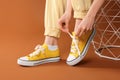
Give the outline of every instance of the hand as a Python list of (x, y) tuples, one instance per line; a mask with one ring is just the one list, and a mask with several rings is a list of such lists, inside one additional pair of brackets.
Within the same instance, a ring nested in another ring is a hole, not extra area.
[(94, 17), (90, 17), (86, 16), (80, 23), (81, 24), (78, 24), (76, 31), (75, 29), (76, 36), (80, 36), (79, 37), (87, 32), (87, 31), (92, 30), (94, 22), (95, 17), (94, 19)]
[(62, 30), (64, 32), (68, 33), (69, 31), (69, 23), (71, 19), (71, 15), (66, 13), (64, 13), (62, 17), (59, 19), (58, 23), (60, 30)]

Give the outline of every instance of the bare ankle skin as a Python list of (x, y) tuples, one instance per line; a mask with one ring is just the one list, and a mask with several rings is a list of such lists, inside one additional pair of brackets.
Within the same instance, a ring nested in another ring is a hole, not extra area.
[(45, 39), (44, 43), (46, 43), (48, 45), (58, 45), (58, 38), (57, 38), (50, 36), (45, 36)]
[(81, 23), (82, 19), (76, 19), (75, 24), (74, 33), (76, 30), (77, 28), (78, 30), (78, 25)]

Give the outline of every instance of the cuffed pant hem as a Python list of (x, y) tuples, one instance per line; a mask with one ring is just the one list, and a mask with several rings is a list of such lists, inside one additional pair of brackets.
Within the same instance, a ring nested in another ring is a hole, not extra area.
[(45, 29), (45, 31), (44, 35), (46, 36), (50, 36), (58, 38), (60, 37), (60, 32), (62, 32), (58, 29), (47, 29), (49, 28)]
[(74, 18), (76, 18), (83, 19), (86, 15), (88, 11), (80, 12), (82, 11), (75, 11), (74, 14)]

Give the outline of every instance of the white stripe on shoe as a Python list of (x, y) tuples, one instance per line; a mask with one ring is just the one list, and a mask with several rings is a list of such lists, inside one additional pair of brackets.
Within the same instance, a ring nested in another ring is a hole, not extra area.
[(17, 62), (19, 65), (24, 66), (36, 66), (41, 64), (53, 62), (57, 62), (60, 61), (60, 57), (56, 57), (54, 58), (50, 58), (41, 60), (33, 61), (27, 60), (23, 59), (25, 60), (21, 59), (18, 59)]

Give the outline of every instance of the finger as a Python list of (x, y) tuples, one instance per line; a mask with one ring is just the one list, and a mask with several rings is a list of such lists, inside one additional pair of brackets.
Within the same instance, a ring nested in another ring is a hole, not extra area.
[(59, 20), (58, 23), (60, 30), (64, 31), (63, 26), (64, 28), (65, 23), (64, 23)]
[(92, 22), (90, 28), (91, 31), (95, 26), (95, 22)]
[(93, 23), (92, 25), (91, 23), (90, 30), (92, 30), (94, 26)]
[(69, 31), (68, 26), (69, 25), (64, 23), (64, 22), (62, 23), (58, 23), (60, 24), (59, 27), (60, 25), (60, 30), (61, 30), (66, 33), (70, 32)]
[(86, 32), (86, 27), (82, 26), (81, 27), (81, 31), (79, 33), (79, 37), (83, 35), (84, 32)]
[(68, 22), (65, 26), (66, 33), (70, 32), (69, 31), (69, 24)]
[(62, 27), (65, 27), (61, 29), (63, 32), (68, 33), (69, 31), (68, 27), (66, 27), (66, 25)]
[(90, 31), (94, 28), (91, 26), (90, 29)]
[(76, 29), (75, 34), (77, 37), (79, 34), (80, 30)]
[(78, 29), (75, 30), (76, 37), (77, 36), (79, 36), (80, 31), (81, 33), (81, 29), (78, 25)]
[(79, 34), (79, 38), (80, 37), (83, 35), (84, 31), (85, 30), (81, 30)]
[(58, 22), (59, 27), (62, 27), (62, 23), (63, 23), (60, 19)]
[(88, 25), (85, 32), (89, 31), (90, 29), (89, 25)]

